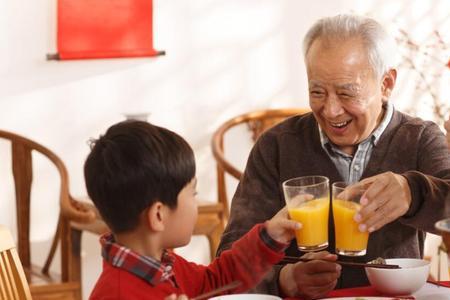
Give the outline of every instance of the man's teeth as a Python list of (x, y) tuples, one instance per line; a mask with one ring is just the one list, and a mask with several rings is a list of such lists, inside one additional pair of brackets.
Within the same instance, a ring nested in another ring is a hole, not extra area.
[(342, 122), (338, 123), (331, 123), (332, 126), (335, 127), (341, 128), (345, 126), (349, 123), (350, 123), (351, 120)]

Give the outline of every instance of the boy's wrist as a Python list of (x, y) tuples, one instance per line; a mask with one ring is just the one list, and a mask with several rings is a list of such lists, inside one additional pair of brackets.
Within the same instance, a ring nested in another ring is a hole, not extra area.
[(276, 240), (270, 236), (266, 228), (268, 220), (260, 228), (259, 234), (261, 239), (264, 243), (268, 247), (276, 252), (284, 252), (284, 251), (289, 245), (289, 243), (283, 243)]

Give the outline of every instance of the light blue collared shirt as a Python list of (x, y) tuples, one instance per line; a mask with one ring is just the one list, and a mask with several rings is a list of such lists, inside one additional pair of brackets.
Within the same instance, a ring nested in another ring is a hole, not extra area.
[(319, 126), (320, 139), (322, 146), (337, 168), (344, 180), (349, 184), (351, 184), (359, 181), (370, 158), (374, 147), (376, 145), (385, 129), (391, 121), (394, 109), (392, 104), (388, 102), (385, 106), (386, 111), (383, 119), (375, 131), (373, 131), (371, 135), (359, 144), (353, 156), (345, 153), (338, 148), (338, 147), (331, 142)]

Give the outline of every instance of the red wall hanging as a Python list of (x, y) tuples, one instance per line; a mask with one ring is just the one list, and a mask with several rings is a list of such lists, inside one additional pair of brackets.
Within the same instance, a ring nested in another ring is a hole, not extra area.
[(48, 59), (75, 59), (152, 56), (163, 55), (165, 51), (158, 51), (153, 48), (153, 0), (57, 0), (57, 54), (47, 54)]

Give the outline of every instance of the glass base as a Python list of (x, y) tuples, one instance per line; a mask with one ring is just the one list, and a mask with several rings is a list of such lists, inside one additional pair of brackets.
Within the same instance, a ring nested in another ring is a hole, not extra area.
[(326, 242), (324, 243), (319, 245), (311, 246), (304, 246), (298, 245), (298, 249), (301, 251), (306, 252), (310, 252), (319, 251), (327, 248), (328, 246), (328, 242)]
[(336, 248), (336, 253), (343, 256), (351, 256), (353, 257), (358, 256), (362, 256), (366, 255), (366, 249), (362, 250), (343, 250)]

